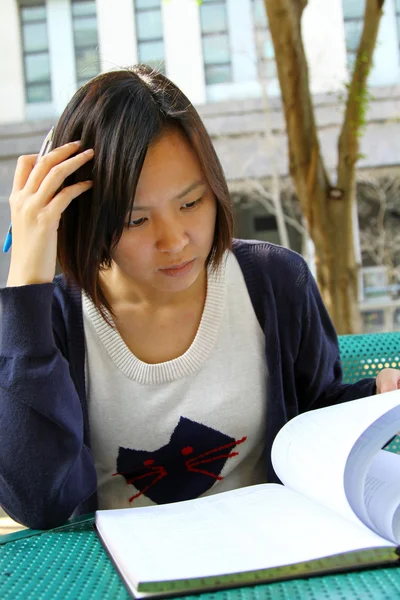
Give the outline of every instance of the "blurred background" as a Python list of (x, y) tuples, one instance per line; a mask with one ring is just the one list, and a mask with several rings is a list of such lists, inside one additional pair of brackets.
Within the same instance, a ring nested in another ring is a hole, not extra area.
[[(287, 142), (274, 54), (263, 0), (0, 0), (0, 237), (6, 233), (10, 219), (8, 201), (17, 156), (37, 152), (47, 131), (55, 123), (69, 99), (81, 84), (101, 72), (143, 62), (161, 70), (185, 92), (203, 117), (225, 170), (235, 207), (236, 236), (282, 243), (303, 254), (314, 270), (313, 246), (308, 237), (288, 170)], [(373, 66), (368, 80), (370, 93), (357, 173), (357, 192), (362, 262), (359, 285), (359, 300), (363, 332), (400, 330), (400, 201), (400, 0), (386, 0), (380, 25)], [(310, 84), (321, 146), (328, 171), (334, 171), (337, 160), (337, 139), (343, 117), (344, 97), (362, 30), (365, 0), (309, 0), (302, 19), (303, 40), (308, 61)], [(4, 285), (7, 276), (9, 256), (0, 252), (0, 285)]]

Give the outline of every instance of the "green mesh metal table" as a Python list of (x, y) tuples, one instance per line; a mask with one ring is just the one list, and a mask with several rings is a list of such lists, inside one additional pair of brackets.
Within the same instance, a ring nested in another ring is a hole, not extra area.
[[(47, 532), (33, 533), (21, 532), (0, 538), (0, 600), (128, 600), (130, 597), (92, 528), (92, 518)], [(393, 600), (400, 597), (400, 568), (389, 568), (275, 583), (202, 594), (195, 597), (201, 600), (340, 600), (348, 599)]]
[(339, 343), (341, 359), (343, 367), (344, 382), (352, 383), (366, 377), (375, 377), (381, 369), (390, 367), (400, 369), (400, 332), (387, 333), (339, 336)]
[[(129, 596), (112, 564), (109, 560), (92, 527), (94, 517), (90, 516), (51, 531), (37, 532), (28, 530), (0, 537), (0, 600), (128, 600)], [(337, 600), (352, 599), (389, 600), (400, 599), (400, 568), (390, 569), (380, 569), (296, 580), (196, 595), (201, 600)], [(351, 382), (363, 377), (372, 375), (385, 366), (400, 367), (400, 333), (394, 334), (376, 334), (339, 337), (340, 348), (346, 382)], [(400, 438), (396, 437), (386, 449), (400, 454)]]
[[(400, 369), (400, 332), (386, 333), (339, 336), (339, 342), (340, 352), (343, 369), (343, 377), (345, 382), (352, 383), (366, 377), (375, 377), (380, 370), (384, 368), (393, 368)], [(400, 434), (385, 448), (389, 451), (400, 454)]]

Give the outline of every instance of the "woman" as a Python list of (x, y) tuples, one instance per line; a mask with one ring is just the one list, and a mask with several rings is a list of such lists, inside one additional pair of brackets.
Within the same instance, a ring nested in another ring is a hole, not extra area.
[[(232, 241), (232, 209), (223, 172), (201, 120), (183, 92), (162, 75), (142, 67), (99, 75), (81, 88), (72, 99), (57, 124), (53, 150), (34, 166), (35, 155), (19, 159), (10, 201), (13, 227), (13, 248), (7, 287), (0, 292), (2, 311), (0, 417), (0, 503), (13, 518), (35, 529), (60, 525), (72, 515), (102, 508), (125, 507), (182, 500), (267, 480), (277, 481), (269, 459), (272, 441), (285, 422), (302, 411), (352, 399), (397, 387), (399, 372), (385, 369), (378, 377), (351, 385), (342, 385), (337, 338), (315, 284), (303, 259), (289, 250), (261, 242)], [(53, 281), (57, 256), (63, 273)]]

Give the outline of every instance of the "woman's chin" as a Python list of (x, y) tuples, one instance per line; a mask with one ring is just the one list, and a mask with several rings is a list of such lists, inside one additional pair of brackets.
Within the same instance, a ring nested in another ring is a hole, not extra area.
[(203, 269), (199, 269), (197, 263), (196, 265), (194, 260), (192, 263), (180, 270), (161, 271), (157, 271), (157, 280), (154, 287), (164, 292), (178, 292), (187, 290), (198, 281), (200, 275), (203, 271)]

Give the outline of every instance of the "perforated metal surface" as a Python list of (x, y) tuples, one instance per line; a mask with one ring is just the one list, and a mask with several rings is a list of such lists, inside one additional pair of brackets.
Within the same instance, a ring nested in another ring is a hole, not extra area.
[(339, 336), (340, 353), (343, 367), (344, 379), (347, 383), (352, 383), (366, 377), (375, 377), (380, 370), (386, 367), (400, 368), (400, 332), (393, 333), (371, 334), (345, 336)]
[(57, 598), (62, 600), (106, 599), (121, 600), (129, 598), (112, 564), (106, 556), (90, 523), (90, 522), (44, 533), (8, 543), (0, 547), (0, 599), (5, 600), (23, 600), (30, 598), (37, 600), (53, 600)]
[[(129, 596), (96, 536), (89, 521), (7, 543), (0, 547), (0, 599), (5, 600), (128, 600)], [(350, 599), (392, 600), (400, 597), (400, 568), (377, 570), (282, 582), (224, 591), (216, 593), (207, 593), (196, 596), (200, 600), (337, 600)]]
[[(339, 336), (339, 341), (340, 353), (343, 369), (343, 378), (345, 382), (352, 383), (366, 377), (375, 377), (382, 368), (393, 368), (400, 369), (400, 332), (393, 333), (371, 334)], [(392, 452), (400, 454), (400, 436), (398, 435), (385, 449)]]
[[(28, 532), (29, 537), (23, 532), (0, 539), (0, 600), (128, 600), (129, 596), (112, 564), (105, 553), (91, 525), (91, 518), (48, 532)], [(377, 570), (290, 581), (204, 594), (195, 597), (201, 600), (341, 600), (347, 599), (374, 600), (392, 600), (400, 598), (400, 568)], [(371, 335), (340, 337), (340, 346), (346, 381), (350, 382), (366, 376), (385, 365), (400, 367), (400, 334)], [(400, 439), (396, 437), (389, 449), (400, 453)]]

